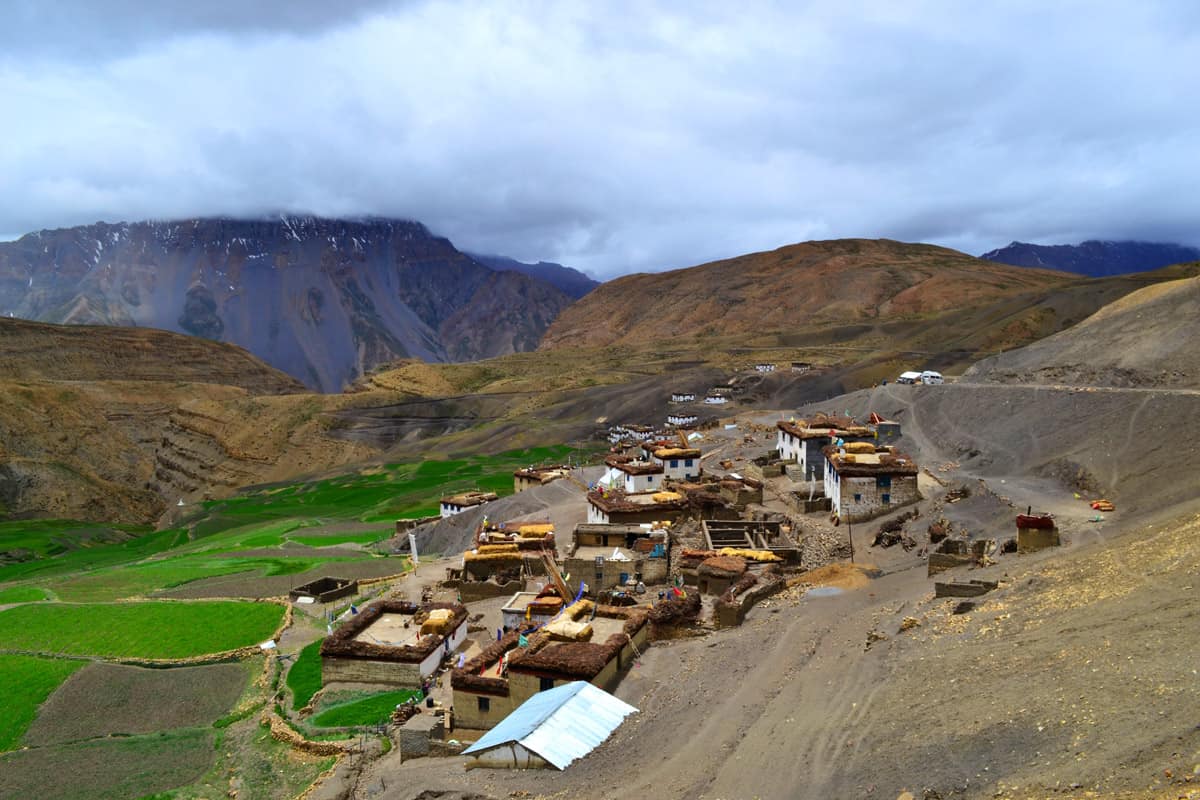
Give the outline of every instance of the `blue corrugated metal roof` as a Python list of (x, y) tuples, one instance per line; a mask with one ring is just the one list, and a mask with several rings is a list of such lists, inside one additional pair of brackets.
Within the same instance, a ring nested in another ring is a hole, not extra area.
[(576, 681), (536, 694), (526, 701), (474, 744), (465, 750), (464, 754), (478, 753), (512, 742), (518, 742), (559, 769), (563, 769), (575, 760), (585, 755), (605, 740), (629, 714), (638, 712), (636, 708), (585, 681)]

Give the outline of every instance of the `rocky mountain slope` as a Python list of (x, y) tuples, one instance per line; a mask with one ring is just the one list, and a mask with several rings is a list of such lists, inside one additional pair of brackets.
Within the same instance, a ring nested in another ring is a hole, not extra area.
[(981, 258), (995, 262), (1018, 266), (1056, 269), (1094, 277), (1109, 276), (1157, 269), (1169, 265), (1200, 260), (1200, 249), (1175, 244), (1132, 241), (1105, 241), (1089, 240), (1076, 245), (1038, 245), (1015, 241), (1004, 247), (983, 254)]
[(525, 263), (503, 256), (468, 253), (476, 261), (497, 270), (508, 270), (522, 273), (550, 284), (574, 299), (579, 299), (600, 284), (581, 271), (552, 262)]
[(982, 360), (966, 373), (966, 379), (1005, 382), (1087, 384), (1105, 386), (1183, 388), (1200, 389), (1200, 358), (1193, 341), (1196, 318), (1200, 317), (1200, 278), (1193, 277), (1150, 285), (1110, 303), (1078, 324), (1023, 348)]
[(515, 271), (496, 271), (473, 260), (417, 222), (388, 219), (345, 220), (287, 216), (262, 220), (208, 219), (94, 225), (33, 233), (0, 246), (0, 315), (60, 323), (100, 324), (159, 328), (237, 344), (316, 389), (336, 392), (378, 363), (409, 356), (435, 361), (474, 359), (534, 347), (547, 325), (572, 299), (549, 284)]
[(1070, 278), (1060, 273), (996, 265), (946, 248), (881, 240), (854, 239), (804, 243), (669, 272), (626, 276), (603, 284), (564, 312), (545, 333), (542, 348), (663, 341), (684, 337), (744, 335), (903, 319), (983, 304), (1009, 295), (1066, 283)]
[(130, 381), (209, 383), (240, 387), (255, 394), (276, 394), (305, 392), (304, 386), (294, 378), (265, 364), (237, 346), (154, 329), (54, 325), (15, 319), (0, 319), (0, 380), (103, 381), (115, 378)]

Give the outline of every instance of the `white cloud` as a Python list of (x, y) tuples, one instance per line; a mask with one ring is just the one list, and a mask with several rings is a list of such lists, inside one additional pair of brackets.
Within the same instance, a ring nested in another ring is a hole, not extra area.
[[(331, 214), (387, 214), (418, 218), (465, 249), (558, 261), (603, 274), (675, 267), (815, 237), (864, 236), (934, 241), (977, 253), (1012, 240), (1069, 241), (1091, 236), (1160, 238), (1198, 244), (1195, 147), (1200, 114), (1190, 76), (1198, 55), (1197, 14), (1187, 2), (1127, 5), (1010, 3), (998, 8), (948, 2), (794, 4), (352, 3), (350, 16), (332, 17), (327, 2), (268, 4), (255, 16), (181, 11), (172, 4), (149, 18), (131, 2), (60, 18), (43, 47), (25, 40), (0, 60), (0, 89), (10, 121), (0, 153), (0, 230), (27, 230), (93, 221), (292, 210)], [(0, 40), (4, 45), (41, 19), (30, 3)]]

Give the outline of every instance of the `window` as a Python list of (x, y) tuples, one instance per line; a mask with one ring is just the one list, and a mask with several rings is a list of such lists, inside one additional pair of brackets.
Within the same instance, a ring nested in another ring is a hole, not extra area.
[(477, 697), (478, 705), (478, 711), (483, 712), (488, 712), (490, 709), (490, 698), (479, 696), (481, 697)]
[(555, 683), (553, 678), (541, 677), (539, 680), (539, 691), (546, 691), (554, 688)]
[(857, 502), (861, 502), (862, 497), (861, 493), (855, 493), (854, 496), (854, 502), (859, 503)]
[(671, 459), (670, 464), (671, 468), (676, 468), (679, 466), (678, 459)]
[(890, 494), (884, 493), (882, 496), (882, 504), (886, 505), (890, 504)]
[(877, 488), (890, 488), (892, 481), (891, 476), (885, 476), (877, 476), (876, 480), (876, 484)]
[(652, 483), (654, 481), (654, 477), (653, 475), (649, 475), (647, 479), (648, 483)]
[(690, 458), (685, 460), (685, 466), (689, 468), (693, 466), (693, 459), (690, 459)]

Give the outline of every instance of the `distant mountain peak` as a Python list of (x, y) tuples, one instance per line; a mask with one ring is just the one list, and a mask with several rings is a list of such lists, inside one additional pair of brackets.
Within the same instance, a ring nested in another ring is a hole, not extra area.
[(578, 300), (601, 284), (582, 271), (551, 262), (539, 261), (535, 263), (522, 262), (503, 256), (468, 253), (471, 257), (480, 263), (492, 269), (516, 271), (551, 284), (573, 299)]
[(982, 254), (983, 259), (1015, 266), (1050, 268), (1095, 277), (1102, 277), (1153, 270), (1174, 264), (1200, 260), (1200, 249), (1172, 243), (1161, 243), (1131, 240), (1108, 240), (1092, 239), (1073, 245), (1040, 245), (1015, 241), (1004, 247)]
[(416, 221), (382, 217), (334, 218), (280, 212), (256, 217), (212, 217), (95, 224), (28, 234), (13, 242), (0, 243), (0, 315), (48, 322), (153, 327), (234, 343), (319, 390), (338, 391), (376, 364), (409, 356), (431, 361), (466, 361), (535, 348), (544, 330), (572, 299), (548, 281), (514, 271), (498, 272), (469, 257)]

